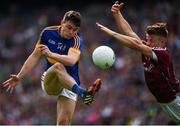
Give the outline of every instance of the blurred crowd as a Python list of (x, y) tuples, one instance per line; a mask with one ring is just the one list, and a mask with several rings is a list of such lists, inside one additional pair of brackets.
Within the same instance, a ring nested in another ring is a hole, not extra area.
[[(82, 101), (79, 98), (73, 119), (72, 124), (100, 124), (111, 125), (109, 124), (119, 125), (130, 124), (128, 125), (151, 124), (173, 124), (172, 120), (169, 119), (162, 110), (157, 102), (148, 90), (144, 81), (143, 69), (141, 63), (141, 55), (137, 52), (122, 46), (97, 29), (95, 23), (99, 22), (112, 29), (118, 31), (110, 10), (113, 3), (90, 4), (76, 10), (81, 12), (83, 19), (83, 23), (80, 30), (84, 38), (84, 43), (82, 55), (79, 67), (80, 80), (83, 87), (88, 87), (98, 77), (102, 78), (103, 82), (102, 88), (95, 98), (95, 102), (91, 106), (84, 105)], [(35, 9), (31, 11), (22, 11), (15, 5), (10, 5), (7, 13), (0, 13), (0, 83), (8, 79), (10, 74), (17, 74), (25, 61), (33, 50), (41, 32), (46, 26), (59, 25), (62, 17), (66, 10), (61, 7), (53, 5), (39, 9)], [(0, 125), (6, 124), (27, 125), (37, 124), (41, 125), (56, 124), (56, 97), (47, 96), (42, 90), (40, 86), (40, 78), (44, 68), (44, 59), (42, 59), (36, 66), (24, 79), (21, 84), (17, 86), (15, 90), (12, 94), (6, 93), (5, 89), (0, 84)], [(168, 22), (169, 38), (167, 45), (172, 54), (176, 76), (180, 79), (180, 13), (180, 9), (178, 6), (180, 2), (174, 0), (170, 2), (166, 1), (156, 2), (146, 1), (142, 3), (128, 3), (123, 7), (122, 12), (136, 33), (144, 39), (146, 25), (162, 21)], [(96, 47), (102, 45), (106, 45), (112, 47), (116, 55), (116, 61), (112, 68), (104, 70), (97, 68), (92, 62), (91, 54)]]

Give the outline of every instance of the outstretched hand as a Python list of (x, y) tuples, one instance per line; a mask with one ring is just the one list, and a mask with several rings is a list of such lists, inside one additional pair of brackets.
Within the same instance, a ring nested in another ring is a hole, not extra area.
[(96, 23), (96, 24), (100, 29), (101, 30), (107, 34), (111, 36), (114, 32), (108, 28), (104, 26), (97, 22)]
[(6, 89), (6, 92), (8, 92), (12, 93), (17, 84), (21, 81), (20, 80), (17, 75), (10, 75), (10, 78), (4, 82), (3, 83), (3, 87), (7, 88)]
[(111, 10), (113, 14), (117, 14), (120, 10), (124, 4), (125, 3), (119, 3), (119, 1), (116, 1), (112, 6)]

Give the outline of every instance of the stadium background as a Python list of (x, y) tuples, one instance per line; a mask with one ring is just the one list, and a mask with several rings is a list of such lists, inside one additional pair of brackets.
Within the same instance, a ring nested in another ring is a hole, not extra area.
[[(96, 102), (90, 106), (84, 105), (79, 99), (72, 124), (142, 124), (171, 124), (171, 120), (168, 119), (160, 108), (158, 104), (150, 93), (145, 85), (143, 77), (143, 70), (141, 64), (141, 58), (138, 53), (120, 45), (116, 42), (98, 30), (95, 25), (97, 21), (107, 26), (116, 31), (118, 31), (113, 18), (111, 14), (110, 9), (114, 1), (108, 0), (74, 0), (70, 0), (32, 1), (13, 1), (6, 0), (0, 6), (0, 83), (9, 78), (9, 74), (18, 72), (26, 59), (32, 51), (39, 36), (39, 34), (44, 27), (59, 24), (60, 20), (65, 12), (71, 9), (80, 11), (83, 17), (83, 22), (81, 30), (84, 37), (84, 48), (82, 58), (80, 62), (80, 77), (83, 86), (88, 87), (96, 77), (101, 77), (103, 81), (103, 86), (96, 98)], [(40, 87), (40, 77), (43, 71), (43, 59), (24, 79), (21, 85), (18, 86), (13, 94), (7, 94), (0, 85), (0, 125), (7, 124), (25, 125), (38, 124), (55, 124), (56, 116), (56, 99), (45, 95)], [(180, 3), (178, 0), (158, 0), (136, 0), (132, 1), (124, 0), (123, 14), (130, 23), (134, 30), (142, 37), (144, 36), (144, 29), (149, 23), (153, 23), (159, 21), (164, 21), (168, 22), (169, 36), (169, 42), (167, 45), (172, 53), (174, 64), (175, 72), (178, 78), (180, 78), (180, 25), (180, 11), (179, 7)], [(95, 67), (92, 62), (91, 57), (93, 49), (100, 45), (107, 45), (113, 48), (116, 54), (116, 61), (113, 67), (107, 70), (101, 70)]]

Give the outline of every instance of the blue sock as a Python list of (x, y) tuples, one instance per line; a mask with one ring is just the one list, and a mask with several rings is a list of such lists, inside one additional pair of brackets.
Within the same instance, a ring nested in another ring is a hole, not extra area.
[(74, 84), (72, 88), (72, 92), (76, 93), (76, 94), (82, 98), (84, 95), (84, 93), (87, 91), (85, 89), (76, 84)]

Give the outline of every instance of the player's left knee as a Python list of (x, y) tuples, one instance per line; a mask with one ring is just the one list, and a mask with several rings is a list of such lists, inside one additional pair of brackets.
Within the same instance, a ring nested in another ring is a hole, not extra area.
[(53, 66), (54, 70), (58, 73), (60, 73), (64, 71), (66, 71), (66, 70), (63, 64), (59, 63), (55, 63)]
[(64, 65), (58, 62), (53, 65), (55, 69), (64, 69)]

